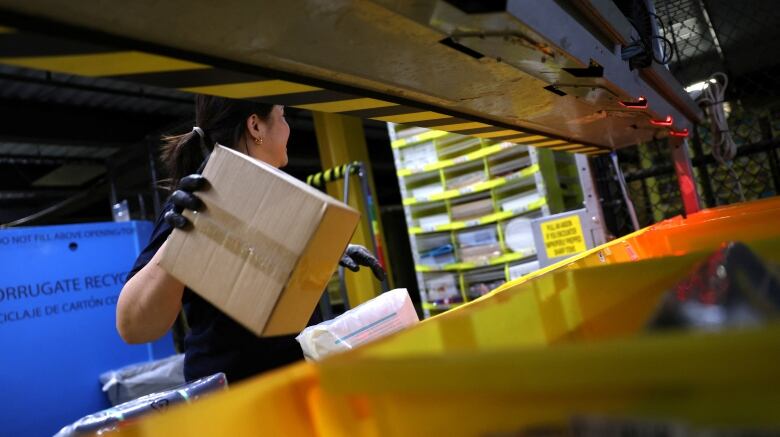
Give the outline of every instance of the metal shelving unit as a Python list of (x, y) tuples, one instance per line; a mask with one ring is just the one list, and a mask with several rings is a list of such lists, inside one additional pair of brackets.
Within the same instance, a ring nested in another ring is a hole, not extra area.
[[(388, 128), (391, 138), (423, 310), (425, 316), (448, 310), (475, 299), (505, 282), (537, 270), (536, 252), (529, 220), (578, 207), (583, 203), (574, 159), (568, 154), (553, 155), (551, 150), (539, 149), (528, 144), (503, 142), (389, 123)], [(507, 235), (507, 227), (513, 222), (511, 235)], [(561, 188), (560, 180), (569, 180)], [(575, 178), (566, 176), (573, 171)], [(519, 246), (514, 241), (526, 242)]]

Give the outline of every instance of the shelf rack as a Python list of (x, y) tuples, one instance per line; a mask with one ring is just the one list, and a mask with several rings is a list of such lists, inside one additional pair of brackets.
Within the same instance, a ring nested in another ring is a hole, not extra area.
[[(544, 216), (578, 207), (583, 203), (575, 163), (570, 154), (557, 153), (545, 148), (544, 138), (529, 137), (527, 143), (502, 142), (439, 131), (388, 123), (419, 288), (425, 317), (448, 310), (474, 299), (500, 284), (535, 270), (536, 252), (530, 228), (522, 236), (527, 245), (520, 247), (507, 244), (506, 227), (514, 220)], [(489, 235), (484, 244), (468, 244), (461, 240), (465, 235)], [(445, 252), (440, 263), (430, 255), (432, 250)], [(463, 208), (474, 208), (473, 214), (464, 214)], [(484, 249), (484, 254), (466, 252)]]

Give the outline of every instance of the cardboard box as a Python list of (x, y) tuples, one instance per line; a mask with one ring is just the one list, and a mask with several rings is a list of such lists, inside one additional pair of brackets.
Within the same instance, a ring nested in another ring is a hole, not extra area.
[(210, 186), (197, 194), (205, 204), (199, 213), (185, 210), (184, 214), (194, 225), (188, 231), (173, 230), (160, 264), (164, 269), (212, 304), (259, 336), (267, 336), (298, 333), (305, 327), (358, 224), (358, 212), (273, 167), (230, 149), (217, 145), (203, 173)]

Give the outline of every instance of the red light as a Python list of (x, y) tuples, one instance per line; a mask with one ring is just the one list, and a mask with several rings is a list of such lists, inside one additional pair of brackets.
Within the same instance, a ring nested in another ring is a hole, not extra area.
[(688, 137), (689, 133), (688, 129), (686, 128), (680, 131), (676, 131), (673, 129), (668, 130), (669, 135), (676, 137)]
[(663, 120), (658, 120), (650, 119), (650, 124), (654, 126), (666, 127), (670, 127), (673, 123), (673, 119), (671, 115), (667, 115), (665, 119)]
[(644, 96), (640, 96), (636, 101), (619, 101), (619, 104), (625, 108), (634, 109), (647, 109), (648, 105), (648, 101)]

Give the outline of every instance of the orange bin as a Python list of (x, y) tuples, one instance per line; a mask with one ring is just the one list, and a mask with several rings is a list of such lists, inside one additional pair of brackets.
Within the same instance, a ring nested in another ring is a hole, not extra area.
[[(550, 266), (520, 279), (524, 281), (555, 270), (567, 268), (579, 268), (668, 256), (681, 255), (694, 251), (714, 250), (720, 245), (728, 241), (750, 242), (770, 238), (780, 233), (780, 196), (756, 201), (702, 210), (685, 218), (678, 216), (660, 222)], [(499, 289), (511, 288), (516, 282), (509, 282)]]

